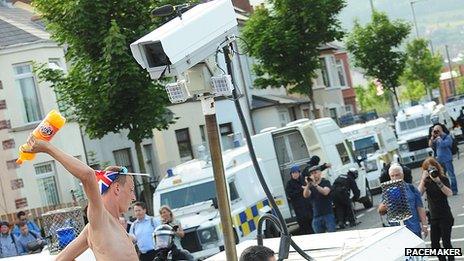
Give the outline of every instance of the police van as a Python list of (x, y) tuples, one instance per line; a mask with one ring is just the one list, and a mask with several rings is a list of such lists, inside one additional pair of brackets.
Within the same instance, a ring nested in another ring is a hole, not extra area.
[(444, 106), (440, 104), (438, 105), (434, 102), (430, 102), (406, 108), (399, 111), (396, 118), (395, 127), (398, 138), (400, 162), (407, 165), (411, 165), (420, 163), (428, 157), (433, 155), (433, 151), (428, 144), (428, 135), (429, 129), (432, 125), (431, 120), (432, 117), (438, 117), (439, 122), (445, 125), (449, 129), (451, 130), (453, 126), (452, 120)]
[[(341, 174), (345, 174), (350, 168), (358, 168), (353, 152), (337, 124), (331, 118), (325, 118), (312, 121), (304, 120), (293, 122), (282, 128), (268, 129), (252, 137), (253, 144), (265, 179), (284, 217), (288, 221), (293, 220), (293, 213), (287, 200), (285, 185), (290, 177), (289, 169), (295, 164), (304, 167), (312, 155), (318, 155), (322, 162), (329, 162), (333, 165), (324, 175), (332, 182)], [(185, 231), (185, 236), (182, 240), (182, 246), (193, 254), (195, 258), (202, 258), (210, 256), (223, 250), (223, 239), (217, 207), (212, 165), (208, 160), (193, 160), (177, 166), (172, 169), (167, 176), (162, 179), (154, 194), (154, 210), (159, 209), (163, 205), (169, 205)], [(255, 173), (247, 147), (243, 146), (223, 152), (223, 161), (229, 196), (235, 237), (237, 243), (256, 236), (257, 222), (260, 216), (271, 211), (268, 201)], [(365, 172), (360, 169), (357, 181), (363, 201), (367, 207), (372, 207), (372, 200), (366, 186)]]
[(364, 162), (369, 189), (373, 190), (380, 191), (380, 182), (379, 178), (384, 164), (389, 163), (393, 161), (397, 161), (398, 155), (398, 150), (399, 146), (393, 129), (389, 125), (386, 119), (382, 118), (379, 118), (374, 120), (363, 123), (356, 124), (342, 128), (341, 131), (346, 135), (348, 140), (349, 140), (356, 157), (361, 157), (364, 161)]

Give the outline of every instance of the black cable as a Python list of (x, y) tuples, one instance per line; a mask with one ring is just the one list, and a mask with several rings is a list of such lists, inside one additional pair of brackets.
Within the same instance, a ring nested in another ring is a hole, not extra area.
[[(267, 220), (271, 221), (274, 226), (281, 232), (281, 227), (279, 226), (280, 224), (278, 219), (273, 215), (267, 213), (260, 217), (260, 218), (258, 222), (257, 229), (257, 237), (258, 245), (261, 246), (263, 245), (263, 240), (262, 227), (263, 223)], [(294, 249), (294, 250), (307, 260), (314, 260), (313, 258), (306, 254), (306, 252), (302, 249), (291, 239), (290, 234), (288, 237), (283, 240), (285, 244), (281, 244), (281, 246), (289, 243)], [(288, 258), (289, 251), (285, 252), (280, 247), (279, 252), (279, 260), (282, 260)]]
[[(274, 199), (261, 171), (255, 152), (253, 147), (250, 133), (240, 104), (239, 99), (236, 88), (235, 87), (232, 91), (234, 102), (242, 127), (251, 159), (256, 173), (259, 181), (265, 193), (274, 212), (277, 217), (280, 224), (281, 229), (281, 246), (283, 242), (282, 238), (289, 237), (288, 229), (285, 221)], [(233, 77), (233, 71), (230, 56), (229, 58), (230, 52), (227, 45), (223, 49), (227, 67), (227, 69), (232, 78), (232, 83), (234, 82)]]

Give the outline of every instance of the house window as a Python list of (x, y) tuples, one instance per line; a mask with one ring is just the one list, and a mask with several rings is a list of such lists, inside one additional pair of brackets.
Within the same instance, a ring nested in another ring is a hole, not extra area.
[(288, 111), (280, 111), (278, 112), (279, 114), (279, 120), (282, 128), (284, 126), (289, 122), (290, 122), (289, 118), (289, 114)]
[(15, 81), (18, 88), (20, 88), (21, 93), (24, 107), (26, 122), (33, 122), (41, 120), (43, 117), (39, 101), (36, 83), (34, 75), (32, 71), (32, 66), (29, 64), (23, 64), (19, 65), (13, 65)]
[(194, 159), (193, 158), (193, 154), (190, 137), (188, 128), (177, 130), (175, 131), (179, 152), (181, 161), (183, 162)]
[(223, 150), (227, 150), (233, 148), (233, 132), (232, 123), (223, 123), (225, 124), (220, 124), (219, 127), (221, 138), (221, 139)]
[(147, 165), (148, 173), (153, 177), (155, 177), (155, 171), (154, 156), (152, 144), (145, 144), (147, 145), (143, 145), (146, 160), (145, 161), (146, 167)]
[(336, 108), (330, 108), (329, 111), (330, 117), (335, 120), (337, 120), (338, 116), (337, 117), (337, 112)]
[(200, 125), (199, 128), (200, 128), (200, 132), (203, 145), (204, 144), (205, 144), (207, 140), (207, 137), (205, 125)]
[(329, 87), (331, 86), (330, 82), (329, 71), (328, 73), (327, 63), (325, 59), (326, 58), (320, 58), (321, 68), (321, 73), (324, 86)]
[(345, 106), (345, 110), (347, 114), (349, 114), (347, 113), (353, 114), (353, 106), (350, 104), (349, 104)]
[(129, 172), (134, 172), (134, 168), (132, 159), (131, 150), (130, 148), (126, 148), (126, 149), (117, 150), (113, 151), (113, 155), (115, 160), (115, 164), (118, 166), (123, 166), (127, 168)]
[(310, 118), (310, 110), (308, 109), (304, 109), (302, 110), (303, 112), (303, 117), (306, 118)]
[(38, 186), (40, 193), (42, 202), (44, 206), (56, 205), (60, 204), (59, 195), (57, 188), (56, 173), (54, 162), (43, 163), (34, 165)]
[(219, 125), (221, 136), (228, 135), (233, 133), (232, 124), (233, 123), (224, 123)]
[(346, 86), (346, 75), (344, 70), (343, 61), (341, 59), (337, 59), (336, 62), (336, 66), (338, 78), (341, 86), (344, 87)]

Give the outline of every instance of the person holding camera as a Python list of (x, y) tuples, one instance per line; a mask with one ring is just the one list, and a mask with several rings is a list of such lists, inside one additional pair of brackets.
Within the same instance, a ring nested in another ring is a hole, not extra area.
[[(454, 220), (447, 198), (453, 194), (452, 190), (450, 188), (450, 183), (448, 179), (444, 174), (441, 165), (433, 158), (428, 158), (423, 162), (422, 167), (423, 173), (418, 188), (421, 194), (426, 193), (430, 214), (430, 224), (431, 248), (440, 248), (440, 239), (442, 240), (444, 248), (452, 248), (451, 241), (451, 233)], [(444, 256), (439, 256), (439, 260), (446, 260)], [(454, 257), (449, 256), (447, 260), (454, 260)]]
[(324, 163), (320, 165), (319, 166), (320, 161), (320, 157), (316, 155), (313, 155), (307, 163), (307, 166), (303, 169), (302, 174), (303, 177), (309, 176), (309, 170), (314, 167), (317, 166), (318, 166), (321, 172), (329, 168), (331, 168), (331, 164), (329, 163)]
[(306, 182), (306, 186), (304, 186), (303, 195), (305, 198), (309, 198), (312, 206), (313, 212), (313, 217), (312, 226), (315, 233), (334, 232), (336, 231), (336, 224), (334, 215), (332, 207), (332, 202), (330, 194), (332, 189), (330, 182), (322, 177), (322, 173), (319, 166), (315, 166), (308, 170), (309, 176), (305, 176)]
[(181, 240), (185, 235), (181, 225), (180, 221), (174, 218), (173, 212), (169, 206), (163, 205), (165, 206), (161, 206), (159, 211), (161, 218), (161, 223), (171, 226), (175, 233), (174, 242), (174, 249), (172, 250), (173, 256), (173, 260), (194, 260), (193, 256), (192, 256), (188, 250), (183, 249), (181, 244)]
[(153, 217), (146, 215), (146, 204), (143, 202), (135, 202), (133, 208), (136, 219), (132, 224), (129, 230), (129, 235), (133, 236), (135, 239), (137, 247), (140, 253), (139, 258), (142, 261), (151, 261), (155, 258), (155, 254), (153, 241), (153, 237), (152, 235), (156, 227), (157, 227), (162, 223), (158, 220)]
[(297, 222), (299, 226), (301, 234), (313, 234), (314, 232), (311, 226), (312, 220), (312, 212), (310, 204), (308, 199), (303, 197), (303, 191), (305, 183), (304, 179), (301, 175), (299, 166), (294, 165), (296, 166), (292, 166), (290, 171), (291, 179), (287, 182), (285, 190), (288, 196), (290, 202), (295, 213)]
[(20, 235), (17, 237), (18, 247), (19, 254), (25, 254), (40, 253), (45, 245), (46, 245), (46, 241), (41, 237), (41, 235), (33, 231), (30, 231), (28, 226), (26, 223), (22, 223), (19, 227), (20, 231)]
[(442, 125), (436, 125), (433, 129), (432, 136), (429, 141), (429, 146), (433, 148), (434, 146), (436, 149), (436, 157), (438, 161), (445, 170), (449, 176), (451, 183), (451, 190), (453, 191), (453, 195), (457, 195), (458, 191), (456, 178), (454, 170), (453, 161), (452, 149), (454, 141), (450, 134), (446, 134), (443, 129)]

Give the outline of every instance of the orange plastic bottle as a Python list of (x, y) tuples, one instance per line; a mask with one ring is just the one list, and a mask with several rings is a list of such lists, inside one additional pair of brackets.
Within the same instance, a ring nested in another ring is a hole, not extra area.
[[(47, 141), (50, 141), (57, 132), (64, 126), (66, 120), (57, 110), (51, 110), (47, 115), (43, 121), (35, 128), (32, 134), (35, 138)], [(36, 157), (34, 153), (29, 153), (22, 151), (28, 148), (28, 144), (22, 144), (19, 149), (19, 156), (16, 162), (19, 166), (22, 163), (27, 160), (32, 160)]]

